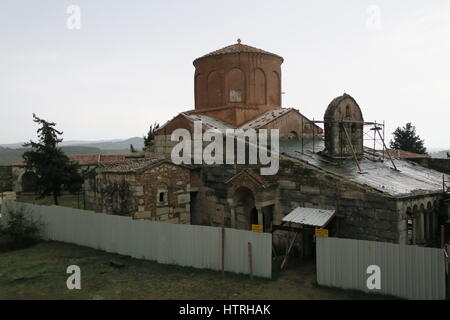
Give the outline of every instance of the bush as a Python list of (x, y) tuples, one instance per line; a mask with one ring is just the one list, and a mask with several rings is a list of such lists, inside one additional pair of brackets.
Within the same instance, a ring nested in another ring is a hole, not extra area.
[(3, 204), (6, 208), (0, 218), (0, 249), (7, 250), (15, 250), (28, 247), (39, 241), (41, 233), (42, 225), (40, 222), (35, 220), (31, 217), (30, 210), (23, 206), (16, 203), (14, 209), (5, 204)]

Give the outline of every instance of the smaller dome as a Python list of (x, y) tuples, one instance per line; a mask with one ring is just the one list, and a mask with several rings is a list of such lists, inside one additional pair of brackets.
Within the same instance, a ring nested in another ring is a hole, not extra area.
[(337, 110), (345, 100), (347, 100), (351, 101), (352, 108), (356, 109), (358, 115), (358, 120), (363, 121), (362, 113), (361, 112), (360, 108), (355, 99), (351, 96), (345, 93), (341, 96), (337, 97), (331, 101), (331, 102), (325, 112), (324, 119), (326, 120), (335, 119)]
[(241, 53), (249, 53), (262, 54), (274, 56), (279, 58), (283, 61), (284, 61), (283, 57), (280, 56), (270, 52), (257, 48), (243, 44), (238, 39), (238, 43), (231, 45), (225, 47), (218, 50), (216, 50), (198, 58), (194, 60), (194, 64), (197, 60), (208, 57), (228, 54)]

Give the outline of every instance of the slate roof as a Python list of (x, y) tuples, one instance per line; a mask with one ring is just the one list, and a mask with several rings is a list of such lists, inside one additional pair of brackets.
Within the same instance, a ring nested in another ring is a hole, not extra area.
[[(317, 153), (325, 148), (323, 139), (314, 141), (315, 151), (313, 154), (312, 149), (313, 144), (311, 140), (304, 141), (303, 152), (301, 152), (302, 148), (302, 142), (294, 140), (288, 141), (280, 141), (280, 152), (290, 158), (296, 159), (355, 183), (369, 187), (394, 197), (406, 197), (416, 195), (441, 193), (443, 188), (442, 184), (443, 174), (439, 172), (421, 166), (415, 163), (401, 159), (394, 159), (396, 165), (399, 171), (395, 171), (387, 157), (384, 162), (371, 160), (373, 157), (369, 155), (363, 157), (360, 161), (360, 165), (364, 174), (359, 173), (355, 162), (351, 159), (345, 160), (340, 165), (337, 161)], [(447, 180), (450, 180), (450, 176), (446, 175)], [(382, 154), (378, 153), (380, 159)]]

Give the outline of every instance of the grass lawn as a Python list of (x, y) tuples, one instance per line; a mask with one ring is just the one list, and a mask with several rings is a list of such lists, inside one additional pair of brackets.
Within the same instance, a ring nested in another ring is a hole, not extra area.
[[(83, 195), (78, 196), (76, 195), (63, 195), (58, 198), (59, 204), (60, 206), (69, 207), (77, 209), (79, 204), (79, 209), (83, 209)], [(17, 195), (17, 202), (31, 203), (41, 205), (53, 205), (54, 203), (53, 197), (49, 196), (42, 199), (36, 199), (36, 195)]]
[[(91, 299), (101, 297), (107, 299), (193, 299), (200, 300), (223, 299), (280, 299), (284, 300), (295, 299), (379, 299), (384, 297), (355, 292), (320, 287), (315, 284), (315, 267), (311, 263), (291, 268), (281, 273), (275, 274), (273, 280), (257, 279), (252, 280), (247, 276), (226, 273), (224, 277), (219, 272), (159, 264), (154, 262), (135, 259), (92, 249), (58, 242), (42, 242), (30, 248), (16, 251), (0, 252), (0, 299)], [(66, 286), (67, 277), (66, 270), (69, 265), (78, 265), (81, 269), (81, 290), (68, 290)], [(122, 264), (122, 268), (117, 268), (117, 263)]]

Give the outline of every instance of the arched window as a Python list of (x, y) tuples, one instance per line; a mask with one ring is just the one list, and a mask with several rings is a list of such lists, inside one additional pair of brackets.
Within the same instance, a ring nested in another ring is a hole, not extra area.
[(273, 105), (281, 106), (281, 79), (279, 75), (275, 70), (271, 74), (270, 78), (269, 87), (269, 103)]
[(234, 103), (246, 103), (246, 86), (245, 75), (242, 70), (238, 69), (239, 68), (234, 68), (227, 73), (226, 80), (226, 86), (228, 94), (228, 101)]
[(216, 71), (214, 71), (209, 74), (207, 83), (208, 91), (208, 105), (212, 107), (219, 106), (222, 104), (222, 92), (219, 73)]
[(253, 73), (254, 79), (254, 97), (253, 102), (258, 105), (263, 105), (267, 103), (267, 89), (266, 78), (265, 74), (262, 69), (256, 68), (258, 69), (254, 69)]

